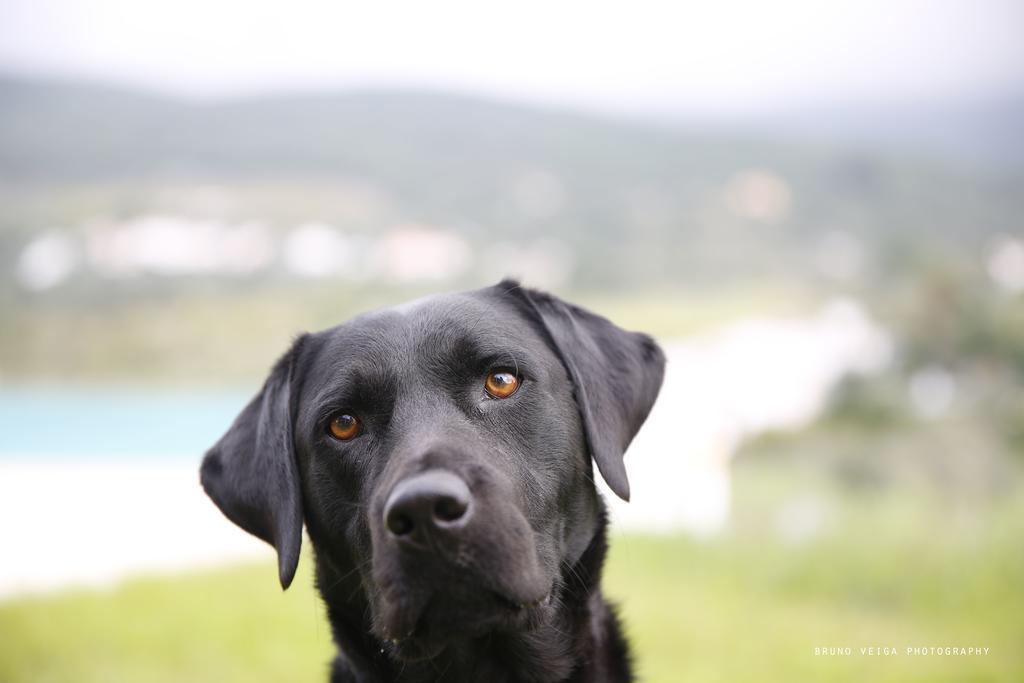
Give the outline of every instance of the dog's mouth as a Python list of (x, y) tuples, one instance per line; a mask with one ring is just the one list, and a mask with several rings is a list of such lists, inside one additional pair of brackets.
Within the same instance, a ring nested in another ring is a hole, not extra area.
[(465, 594), (455, 597), (445, 592), (438, 592), (421, 602), (418, 608), (406, 602), (403, 610), (389, 610), (390, 618), (383, 626), (385, 644), (397, 658), (410, 661), (434, 657), (451, 642), (457, 639), (470, 639), (495, 631), (525, 631), (534, 629), (543, 622), (554, 601), (551, 590), (539, 598), (526, 599), (512, 596), (497, 590), (481, 588), (469, 600)]

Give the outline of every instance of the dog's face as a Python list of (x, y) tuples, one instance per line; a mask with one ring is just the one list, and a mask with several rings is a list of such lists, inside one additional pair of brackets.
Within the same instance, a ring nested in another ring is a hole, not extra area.
[(485, 290), (434, 297), (359, 317), (333, 329), (301, 337), (275, 368), (265, 386), (203, 462), (203, 485), (229, 518), (278, 548), (282, 585), (290, 583), (297, 561), (303, 519), (320, 558), (339, 576), (356, 578), (375, 634), (403, 658), (430, 656), (450, 641), (499, 629), (527, 628), (543, 619), (560, 588), (561, 571), (575, 564), (594, 536), (602, 512), (592, 477), (591, 454), (614, 492), (629, 497), (622, 454), (652, 406), (662, 378), (663, 358), (654, 342), (552, 297), (505, 282)]

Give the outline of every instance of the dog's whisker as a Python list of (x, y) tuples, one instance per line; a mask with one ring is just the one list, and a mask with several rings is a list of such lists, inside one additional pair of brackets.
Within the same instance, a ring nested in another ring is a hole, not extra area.
[(326, 592), (330, 592), (353, 574), (372, 564), (372, 558), (359, 563), (350, 570), (340, 577), (333, 581), (331, 585), (323, 589)]

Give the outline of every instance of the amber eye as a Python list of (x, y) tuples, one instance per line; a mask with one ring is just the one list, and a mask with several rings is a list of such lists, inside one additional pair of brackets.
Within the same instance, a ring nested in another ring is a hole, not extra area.
[(360, 430), (360, 421), (354, 416), (349, 414), (339, 413), (332, 417), (329, 424), (329, 432), (335, 438), (341, 440), (350, 440), (359, 434)]
[(519, 379), (511, 372), (502, 370), (492, 372), (487, 376), (484, 387), (488, 394), (499, 399), (507, 398), (516, 392), (519, 386)]

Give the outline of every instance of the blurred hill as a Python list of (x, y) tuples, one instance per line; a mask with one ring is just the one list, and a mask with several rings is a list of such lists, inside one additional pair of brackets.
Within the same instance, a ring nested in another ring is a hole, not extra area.
[(858, 149), (884, 155), (917, 156), (956, 165), (972, 164), (978, 166), (1019, 170), (1024, 164), (1024, 92), (1020, 94), (952, 102), (944, 101), (880, 104), (869, 105), (852, 103), (846, 106), (818, 107), (734, 121), (734, 127), (762, 135), (803, 143), (817, 143)]
[[(651, 166), (630, 166), (624, 170), (658, 170), (658, 161), (684, 151), (706, 153), (723, 144), (731, 131), (768, 139), (808, 140), (847, 146), (860, 145), (875, 153), (887, 150), (955, 163), (967, 159), (1018, 168), (1024, 165), (1024, 96), (962, 103), (863, 105), (781, 113), (752, 120), (732, 119), (724, 126), (705, 121), (697, 131), (679, 132), (679, 124), (654, 130), (641, 120), (626, 122), (443, 93), (372, 90), (280, 95), (205, 102), (170, 98), (105, 85), (0, 76), (0, 146), (3, 173), (28, 178), (91, 178), (155, 172), (246, 173), (353, 173), (396, 180), (394, 162), (417, 162), (407, 173), (414, 177), (417, 170), (445, 170), (472, 162), (490, 170), (521, 159), (597, 161), (611, 157), (626, 162), (649, 158)], [(747, 141), (735, 153), (763, 151)]]
[[(660, 334), (679, 334), (704, 321), (775, 309), (840, 294), (862, 298), (881, 316), (900, 324), (916, 302), (950, 300), (918, 291), (924, 286), (973, 293), (965, 299), (999, 302), (1001, 287), (1018, 288), (1024, 173), (1020, 100), (934, 109), (898, 107), (797, 113), (754, 121), (678, 122), (616, 119), (449, 94), (371, 90), (278, 95), (214, 101), (178, 99), (91, 83), (2, 77), (0, 85), (0, 310), (11, 323), (0, 336), (0, 360), (7, 374), (137, 372), (194, 363), (178, 350), (202, 345), (215, 320), (229, 348), (246, 329), (267, 340), (260, 359), (295, 330), (331, 324), (355, 310), (425, 292), (493, 282), (508, 273), (602, 306)], [(60, 342), (74, 334), (83, 348), (69, 355)], [(176, 306), (173, 326), (155, 304)], [(239, 363), (241, 375), (263, 367), (251, 359)], [(1001, 313), (985, 324), (999, 338)], [(224, 356), (213, 349), (199, 353), (211, 363)]]
[[(174, 99), (93, 84), (6, 78), (0, 79), (0, 190), (4, 204), (0, 228), (24, 234), (44, 227), (69, 226), (100, 216), (124, 217), (144, 211), (195, 212), (195, 202), (167, 201), (168, 189), (217, 184), (237, 201), (220, 203), (239, 207), (238, 220), (257, 218), (279, 228), (303, 220), (327, 221), (345, 230), (376, 233), (402, 221), (444, 226), (474, 243), (556, 237), (578, 256), (574, 275), (582, 282), (691, 280), (814, 272), (813, 259), (844, 243), (868, 258), (878, 247), (899, 256), (921, 240), (977, 245), (984, 236), (1013, 230), (1023, 210), (1024, 153), (1016, 113), (1024, 110), (1020, 102), (1001, 108), (920, 115), (903, 110), (860, 117), (795, 115), (751, 125), (688, 126), (612, 119), (437, 93), (366, 91), (275, 96), (208, 102)], [(905, 139), (908, 129), (916, 135), (912, 153), (885, 140)]]

